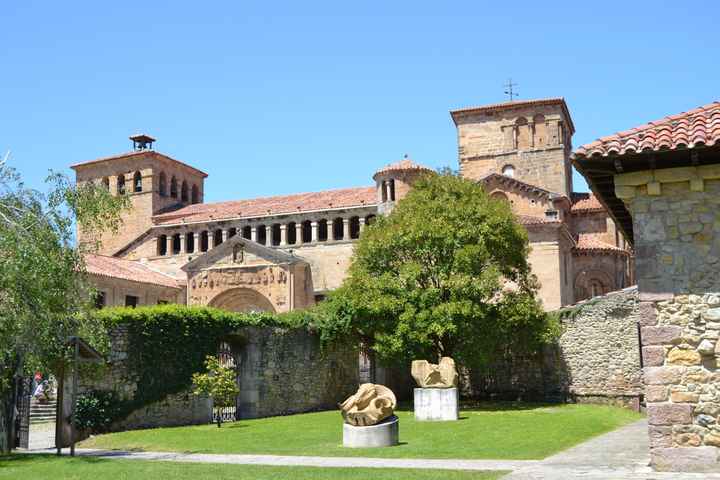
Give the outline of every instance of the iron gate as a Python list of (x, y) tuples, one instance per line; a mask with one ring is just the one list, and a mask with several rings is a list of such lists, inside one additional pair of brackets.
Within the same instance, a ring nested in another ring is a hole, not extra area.
[[(239, 387), (240, 364), (240, 360), (239, 356), (228, 342), (223, 341), (220, 344), (218, 351), (218, 358), (221, 365), (225, 367), (229, 367), (234, 369), (236, 373), (236, 382)], [(213, 408), (213, 422), (217, 422), (219, 417), (223, 422), (228, 421), (233, 421), (237, 420), (239, 397), (236, 397), (236, 401), (234, 406), (217, 408)]]
[(32, 392), (32, 378), (22, 378), (18, 380), (16, 401), (17, 409), (17, 415), (15, 421), (15, 448), (23, 448), (27, 449), (29, 445), (30, 416)]

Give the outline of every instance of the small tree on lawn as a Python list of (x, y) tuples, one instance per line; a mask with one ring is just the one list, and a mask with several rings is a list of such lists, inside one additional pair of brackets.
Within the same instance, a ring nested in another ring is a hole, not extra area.
[(342, 285), (319, 308), (318, 320), (329, 337), (356, 337), (382, 359), (398, 362), (452, 356), (465, 366), (484, 366), (495, 356), (511, 349), (516, 352), (533, 351), (556, 332), (535, 298), (536, 284), (527, 259), (529, 251), (527, 232), (516, 220), (507, 203), (491, 199), (479, 184), (451, 174), (431, 174), (418, 181), (405, 198), (398, 202), (391, 214), (365, 229), (356, 246), (349, 274)]
[(221, 365), (219, 359), (213, 356), (207, 356), (205, 365), (207, 370), (206, 373), (197, 373), (193, 374), (194, 394), (207, 396), (212, 398), (217, 420), (217, 425), (220, 429), (222, 422), (221, 408), (235, 405), (236, 397), (240, 393), (236, 382), (236, 373), (234, 369), (230, 367)]

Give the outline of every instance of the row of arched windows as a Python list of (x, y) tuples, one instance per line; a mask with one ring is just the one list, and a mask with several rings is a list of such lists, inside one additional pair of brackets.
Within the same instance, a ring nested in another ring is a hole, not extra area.
[[(214, 246), (220, 245), (227, 239), (240, 235), (244, 238), (265, 245), (274, 246), (303, 244), (317, 242), (336, 241), (359, 238), (362, 225), (374, 222), (375, 215), (369, 215), (365, 217), (354, 216), (347, 219), (340, 217), (330, 220), (322, 219), (315, 222), (308, 220), (299, 223), (295, 222), (290, 222), (286, 224), (275, 223), (270, 225), (261, 224), (256, 226), (246, 225), (240, 228), (205, 230), (198, 233), (192, 232), (182, 234), (178, 233), (171, 236), (161, 235), (157, 238), (157, 254), (161, 256), (200, 252), (206, 252)], [(283, 225), (285, 232), (285, 238), (283, 242)]]
[[(169, 196), (173, 198), (179, 198), (181, 202), (188, 202), (195, 204), (200, 202), (200, 194), (198, 186), (194, 184), (190, 187), (187, 181), (183, 180), (178, 188), (178, 179), (173, 175), (170, 180), (169, 187)], [(159, 175), (159, 181), (158, 188), (160, 196), (168, 196), (168, 189), (166, 173), (162, 172)]]
[(523, 117), (516, 118), (513, 139), (515, 149), (522, 149), (532, 147), (541, 147), (548, 144), (548, 135), (545, 116), (541, 114), (537, 114), (532, 119), (532, 124), (529, 123), (527, 118)]

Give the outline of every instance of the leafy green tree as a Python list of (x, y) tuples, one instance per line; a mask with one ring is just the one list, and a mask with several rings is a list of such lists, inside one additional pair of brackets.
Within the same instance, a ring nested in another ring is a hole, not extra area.
[(49, 193), (45, 195), (25, 187), (17, 173), (6, 164), (7, 156), (0, 164), (0, 453), (7, 453), (12, 446), (18, 379), (30, 369), (40, 369), (46, 372), (56, 372), (69, 356), (66, 346), (68, 336), (80, 335), (92, 342), (97, 342), (102, 336), (103, 328), (87, 316), (81, 314), (89, 308), (90, 289), (85, 280), (83, 254), (92, 244), (76, 247), (74, 239), (74, 224), (84, 232), (98, 233), (106, 229), (116, 230), (120, 224), (120, 212), (128, 206), (128, 198), (112, 196), (101, 186), (90, 183), (76, 186), (60, 174), (52, 174), (48, 177)]
[(206, 373), (197, 373), (193, 374), (194, 394), (211, 397), (213, 401), (213, 406), (216, 411), (217, 425), (220, 429), (222, 422), (222, 417), (219, 410), (225, 407), (229, 407), (235, 405), (237, 395), (239, 394), (239, 389), (236, 382), (236, 373), (234, 369), (228, 366), (223, 366), (215, 356), (207, 356), (205, 365), (206, 367)]
[(485, 366), (492, 357), (507, 348), (531, 352), (555, 334), (555, 329), (534, 297), (537, 287), (527, 259), (529, 251), (527, 233), (516, 221), (508, 203), (491, 199), (478, 184), (449, 173), (428, 175), (417, 182), (406, 197), (397, 204), (389, 216), (380, 218), (365, 230), (356, 246), (348, 277), (319, 309), (318, 321), (325, 335), (330, 338), (349, 336), (359, 339), (382, 359), (403, 362), (418, 358), (435, 359), (442, 356), (451, 356), (464, 366)]

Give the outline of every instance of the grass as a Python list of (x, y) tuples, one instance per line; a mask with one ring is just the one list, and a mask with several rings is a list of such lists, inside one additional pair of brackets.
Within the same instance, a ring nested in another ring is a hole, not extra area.
[(27, 479), (50, 478), (54, 480), (83, 480), (94, 478), (102, 478), (116, 480), (137, 480), (167, 478), (182, 480), (221, 480), (225, 479), (240, 480), (329, 480), (333, 479), (352, 480), (371, 479), (384, 480), (420, 480), (440, 478), (450, 480), (495, 480), (506, 472), (441, 471), (435, 470), (354, 468), (281, 467), (267, 466), (186, 463), (132, 460), (113, 460), (82, 457), (71, 458), (65, 457), (60, 458), (49, 455), (18, 455), (7, 457), (0, 457), (0, 479)]
[(220, 428), (210, 425), (128, 431), (98, 436), (88, 439), (79, 446), (85, 448), (202, 453), (223, 453), (329, 456), (355, 456), (401, 458), (514, 459), (541, 459), (596, 436), (641, 418), (637, 413), (616, 407), (589, 405), (552, 405), (517, 403), (495, 403), (461, 411), (461, 419), (456, 422), (415, 422), (412, 411), (402, 409), (396, 412), (400, 419), (400, 446), (376, 449), (348, 449), (342, 447), (342, 422), (339, 412), (333, 411), (241, 421), (227, 424)]

